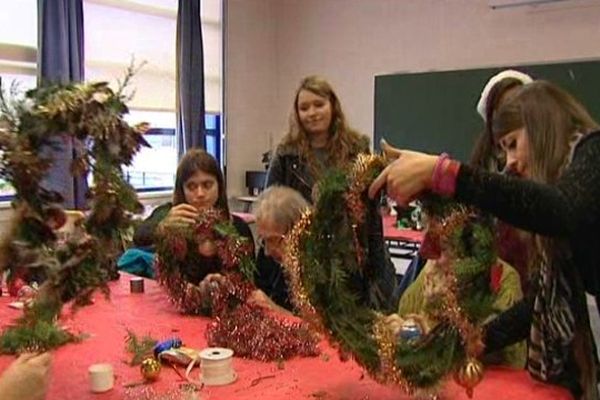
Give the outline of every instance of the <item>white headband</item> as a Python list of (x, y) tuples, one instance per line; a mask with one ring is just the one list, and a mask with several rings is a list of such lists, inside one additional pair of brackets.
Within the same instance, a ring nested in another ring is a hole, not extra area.
[(496, 84), (504, 79), (508, 78), (512, 78), (521, 81), (524, 85), (533, 82), (533, 79), (528, 75), (524, 73), (514, 70), (508, 70), (502, 71), (490, 78), (484, 87), (479, 100), (476, 107), (477, 111), (485, 122), (486, 118), (487, 112), (486, 108), (489, 94), (492, 89)]

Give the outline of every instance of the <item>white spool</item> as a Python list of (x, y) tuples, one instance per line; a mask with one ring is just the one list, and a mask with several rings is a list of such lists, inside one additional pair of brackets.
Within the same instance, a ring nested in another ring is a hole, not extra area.
[(233, 354), (233, 350), (225, 348), (207, 348), (201, 351), (199, 355), (200, 359), (200, 374), (201, 382), (209, 386), (227, 385), (235, 381), (237, 377), (232, 365)]
[(107, 363), (101, 364), (94, 364), (89, 367), (90, 388), (92, 392), (99, 393), (105, 392), (113, 388), (114, 384), (114, 374), (112, 365)]

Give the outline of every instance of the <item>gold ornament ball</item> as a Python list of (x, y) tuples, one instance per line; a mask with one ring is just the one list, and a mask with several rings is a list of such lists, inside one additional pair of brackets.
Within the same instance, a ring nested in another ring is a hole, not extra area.
[(454, 377), (455, 381), (461, 386), (464, 387), (469, 398), (472, 398), (473, 393), (473, 389), (480, 383), (483, 378), (483, 365), (477, 359), (473, 358), (468, 358), (464, 365), (463, 365), (455, 372)]
[(202, 256), (209, 257), (216, 255), (217, 251), (216, 247), (215, 242), (209, 239), (204, 239), (206, 240), (201, 241), (199, 245), (198, 246), (198, 251)]
[(142, 363), (140, 367), (140, 371), (145, 381), (155, 381), (158, 377), (161, 369), (161, 365), (159, 361), (153, 358), (146, 358)]

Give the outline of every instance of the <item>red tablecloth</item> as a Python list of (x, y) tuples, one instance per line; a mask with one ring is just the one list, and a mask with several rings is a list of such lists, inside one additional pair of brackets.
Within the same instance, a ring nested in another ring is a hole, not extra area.
[[(65, 313), (61, 322), (74, 330), (90, 333), (90, 337), (81, 343), (68, 345), (54, 351), (53, 374), (50, 386), (48, 400), (73, 400), (94, 399), (99, 400), (132, 398), (131, 393), (139, 393), (142, 389), (125, 389), (122, 384), (140, 380), (139, 368), (127, 366), (124, 361), (129, 358), (124, 349), (124, 342), (127, 328), (139, 335), (148, 334), (158, 339), (179, 336), (189, 347), (204, 348), (206, 344), (203, 333), (210, 319), (180, 315), (168, 301), (165, 294), (153, 281), (145, 280), (145, 294), (129, 294), (129, 275), (123, 275), (120, 280), (111, 285), (112, 292), (109, 302), (97, 294), (94, 305), (84, 308), (74, 315)], [(234, 366), (239, 378), (235, 383), (224, 387), (204, 387), (201, 392), (201, 399), (344, 399), (348, 400), (357, 399), (401, 400), (409, 398), (396, 389), (379, 385), (369, 378), (354, 361), (341, 362), (328, 344), (324, 342), (320, 346), (326, 356), (293, 359), (285, 362), (281, 365), (234, 358)], [(566, 390), (534, 382), (526, 372), (495, 368), (487, 370), (484, 381), (476, 388), (474, 398), (499, 400), (504, 399), (523, 399), (566, 400), (571, 398)], [(110, 362), (115, 369), (116, 381), (114, 389), (102, 394), (94, 394), (89, 391), (87, 369), (93, 363)], [(169, 368), (163, 368), (159, 380), (151, 385), (155, 391), (161, 393), (178, 387), (181, 382), (175, 372)], [(21, 313), (6, 306), (12, 299), (4, 297), (0, 299), (0, 325), (5, 326)], [(445, 388), (444, 399), (467, 399), (462, 389), (451, 381)], [(15, 358), (7, 356), (0, 356), (0, 372)], [(255, 380), (261, 377), (269, 377), (253, 384)]]
[(385, 240), (400, 241), (406, 241), (410, 242), (421, 243), (423, 239), (424, 235), (422, 231), (420, 231), (409, 229), (401, 229), (396, 227), (396, 216), (386, 215), (382, 217), (383, 221), (383, 235)]

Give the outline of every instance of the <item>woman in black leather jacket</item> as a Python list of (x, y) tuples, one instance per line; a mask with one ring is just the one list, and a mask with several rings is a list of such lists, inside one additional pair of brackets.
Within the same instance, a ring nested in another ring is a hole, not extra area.
[[(360, 153), (369, 153), (369, 139), (348, 126), (338, 98), (329, 83), (322, 78), (315, 76), (310, 76), (303, 79), (296, 92), (288, 132), (279, 145), (271, 162), (266, 181), (266, 186), (278, 185), (290, 187), (301, 193), (305, 199), (312, 203), (314, 185), (327, 170), (333, 168), (342, 168), (352, 163)], [(367, 263), (369, 263), (368, 270), (375, 274), (374, 284), (368, 289), (370, 306), (384, 311), (396, 306), (391, 304), (392, 294), (396, 284), (395, 271), (383, 239), (382, 223), (376, 201), (371, 201), (367, 218), (369, 241)], [(287, 285), (281, 275), (281, 267), (263, 252), (261, 247), (258, 258), (259, 279), (266, 287), (272, 285), (265, 292), (287, 293)]]

